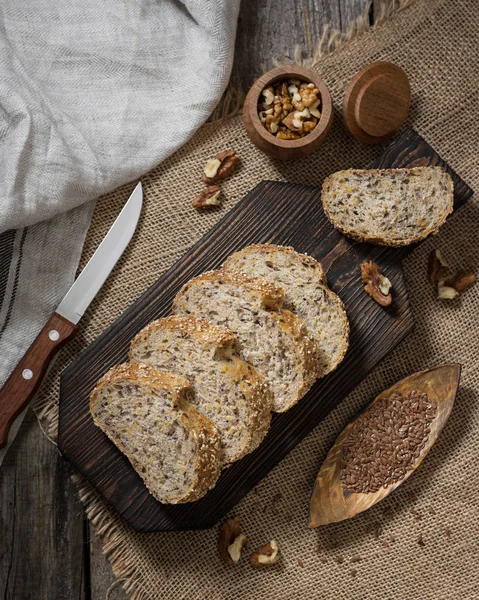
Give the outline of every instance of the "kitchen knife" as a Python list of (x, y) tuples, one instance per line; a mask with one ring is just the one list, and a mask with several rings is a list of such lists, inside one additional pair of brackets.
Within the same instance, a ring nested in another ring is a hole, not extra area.
[(130, 241), (136, 228), (141, 211), (143, 196), (141, 182), (136, 187), (108, 232), (87, 264), (73, 284), (55, 311), (0, 390), (0, 449), (7, 445), (8, 435), (13, 422), (33, 397), (41, 382), (48, 366), (53, 357), (59, 349), (76, 331), (78, 322), (108, 276)]

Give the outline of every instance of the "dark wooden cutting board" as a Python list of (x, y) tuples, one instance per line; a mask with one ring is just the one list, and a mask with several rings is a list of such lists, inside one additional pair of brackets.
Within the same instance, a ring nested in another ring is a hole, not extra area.
[[(61, 379), (59, 433), (59, 449), (116, 510), (138, 531), (186, 530), (211, 527), (217, 522), (288, 454), (413, 328), (413, 317), (409, 306), (401, 262), (413, 248), (394, 249), (353, 242), (335, 231), (323, 213), (320, 188), (267, 181), (260, 184), (241, 201), (170, 269), (139, 298), (63, 372)], [(126, 458), (93, 423), (88, 407), (89, 395), (99, 378), (112, 366), (126, 360), (131, 339), (152, 320), (169, 314), (173, 298), (183, 284), (202, 272), (219, 267), (229, 254), (249, 244), (266, 242), (293, 246), (297, 251), (307, 253), (319, 260), (327, 272), (329, 284), (344, 302), (351, 326), (350, 348), (343, 362), (336, 371), (316, 383), (307, 395), (287, 413), (274, 415), (269, 433), (258, 449), (223, 472), (215, 488), (199, 501), (182, 505), (163, 505), (153, 498)], [(374, 162), (373, 168), (437, 165), (446, 167), (454, 179), (455, 209), (465, 203), (473, 192), (414, 130), (410, 130), (394, 141)], [(359, 265), (366, 259), (375, 260), (393, 284), (394, 302), (390, 310), (382, 309), (364, 292), (360, 277)]]

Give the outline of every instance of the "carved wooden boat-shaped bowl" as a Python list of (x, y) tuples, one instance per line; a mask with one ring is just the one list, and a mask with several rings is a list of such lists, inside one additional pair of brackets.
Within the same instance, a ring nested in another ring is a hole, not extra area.
[(377, 492), (361, 493), (352, 492), (344, 487), (340, 479), (341, 475), (344, 443), (358, 417), (344, 429), (335, 442), (321, 467), (316, 480), (311, 502), (309, 527), (315, 527), (350, 518), (374, 505), (392, 492), (416, 470), (435, 442), (443, 428), (451, 412), (459, 383), (461, 366), (457, 364), (446, 364), (416, 373), (402, 380), (378, 396), (361, 414), (365, 413), (368, 409), (381, 399), (388, 398), (396, 392), (404, 396), (413, 391), (427, 394), (428, 399), (436, 405), (435, 415), (430, 425), (427, 440), (414, 463), (413, 468), (406, 473), (402, 479), (386, 487), (381, 487)]

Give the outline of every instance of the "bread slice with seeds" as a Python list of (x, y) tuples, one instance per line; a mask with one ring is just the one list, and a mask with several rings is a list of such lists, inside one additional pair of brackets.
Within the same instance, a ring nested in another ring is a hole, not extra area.
[(254, 366), (265, 378), (273, 393), (273, 411), (285, 412), (306, 393), (317, 377), (318, 372), (317, 345), (309, 337), (301, 319), (289, 311), (281, 308), (284, 294), (282, 289), (262, 278), (253, 277), (237, 272), (221, 270), (209, 272), (193, 279), (183, 286), (173, 302), (173, 312), (177, 314), (195, 315), (231, 329), (237, 336), (238, 344), (242, 358)]
[(320, 263), (311, 257), (297, 252), (291, 247), (266, 244), (264, 245), (253, 245), (235, 253), (225, 261), (224, 268), (238, 271), (263, 277), (281, 286), (285, 293), (283, 306), (297, 315), (303, 320), (310, 334), (317, 342), (319, 349), (319, 373), (321, 377), (334, 370), (343, 359), (348, 347), (349, 331), (349, 324), (343, 304), (338, 296), (329, 289), (325, 274)]
[(172, 372), (186, 377), (192, 385), (195, 406), (213, 422), (217, 428), (221, 439), (223, 462), (230, 463), (237, 460), (257, 447), (267, 433), (271, 418), (272, 394), (263, 377), (249, 364), (240, 358), (236, 344), (236, 336), (231, 330), (215, 325), (207, 320), (194, 317), (177, 315), (154, 321), (135, 337), (131, 344), (130, 361), (143, 363), (163, 372)]
[(322, 199), (324, 210), (334, 227), (346, 235), (361, 242), (365, 241), (381, 245), (400, 246), (417, 242), (437, 232), (453, 209), (453, 183), (449, 174), (439, 167), (413, 167), (415, 168), (376, 170), (347, 170), (334, 173), (324, 181), (322, 189)]
[(220, 442), (218, 433), (211, 421), (188, 403), (192, 388), (185, 378), (157, 371), (141, 364), (123, 364), (113, 368), (100, 380), (90, 396), (90, 410), (95, 423), (127, 457), (154, 497), (162, 503), (171, 504), (190, 502), (200, 498), (215, 485), (220, 472)]

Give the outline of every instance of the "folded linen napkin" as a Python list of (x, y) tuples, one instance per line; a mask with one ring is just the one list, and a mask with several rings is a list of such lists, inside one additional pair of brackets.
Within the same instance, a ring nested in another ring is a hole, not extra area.
[(145, 173), (184, 144), (213, 111), (227, 85), (232, 63), (239, 0), (82, 0), (2, 0), (0, 12), (0, 170), (0, 271), (0, 386), (73, 281), (93, 207), (89, 201)]

